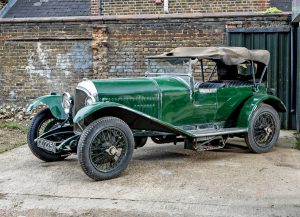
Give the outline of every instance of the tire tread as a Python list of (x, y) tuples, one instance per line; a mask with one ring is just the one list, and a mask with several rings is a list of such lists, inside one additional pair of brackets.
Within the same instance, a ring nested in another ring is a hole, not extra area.
[(31, 151), (37, 158), (46, 162), (60, 161), (66, 158), (68, 155), (53, 154), (45, 152), (45, 151), (37, 147), (34, 141), (35, 134), (38, 129), (36, 128), (39, 126), (40, 122), (47, 118), (52, 118), (53, 116), (50, 110), (51, 109), (46, 108), (38, 112), (32, 120), (29, 125), (27, 136), (27, 142), (29, 147)]
[[(122, 171), (126, 169), (128, 162), (115, 174), (109, 174), (109, 173), (101, 175), (97, 174), (94, 173), (93, 169), (91, 169), (89, 163), (86, 161), (89, 160), (85, 158), (85, 152), (84, 154), (85, 145), (89, 136), (92, 132), (97, 126), (98, 125), (103, 125), (111, 123), (116, 124), (120, 124), (126, 127), (127, 127), (129, 135), (132, 139), (132, 141), (127, 141), (132, 144), (131, 145), (131, 150), (133, 150), (134, 142), (133, 137), (134, 139), (132, 132), (127, 124), (122, 120), (118, 118), (108, 116), (110, 117), (105, 117), (98, 119), (87, 126), (80, 138), (78, 144), (78, 150), (77, 152), (80, 165), (85, 174), (91, 178), (97, 181), (111, 179), (116, 177), (120, 175)], [(132, 151), (130, 151), (130, 153), (129, 161), (132, 155)]]

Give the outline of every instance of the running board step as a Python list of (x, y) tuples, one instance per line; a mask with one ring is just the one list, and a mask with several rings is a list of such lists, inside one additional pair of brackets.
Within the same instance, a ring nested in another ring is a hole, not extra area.
[(190, 130), (186, 131), (192, 135), (196, 138), (202, 137), (206, 137), (222, 135), (236, 134), (248, 132), (248, 129), (246, 128), (222, 128), (218, 129), (210, 128), (211, 129), (206, 129)]

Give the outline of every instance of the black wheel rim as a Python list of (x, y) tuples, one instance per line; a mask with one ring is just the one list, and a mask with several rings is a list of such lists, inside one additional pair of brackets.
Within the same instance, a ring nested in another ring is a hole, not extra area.
[(112, 127), (106, 127), (108, 128), (101, 129), (93, 139), (91, 143), (89, 152), (90, 154), (90, 160), (93, 165), (98, 171), (105, 172), (110, 172), (116, 169), (120, 165), (122, 164), (125, 159), (127, 153), (128, 147), (128, 141), (126, 135), (120, 129)]
[(259, 115), (254, 124), (254, 139), (258, 146), (259, 145), (261, 147), (266, 147), (272, 140), (274, 136), (276, 128), (275, 123), (274, 117), (270, 113), (266, 112), (264, 112)]
[[(52, 117), (51, 118), (47, 118), (42, 121), (39, 126), (36, 132), (36, 134), (35, 138), (36, 138), (51, 130), (55, 128), (59, 125), (60, 121), (59, 121), (56, 119)], [(52, 154), (53, 154), (52, 152), (39, 148), (41, 150), (47, 153)], [(59, 141), (59, 138), (56, 139)]]
[(48, 118), (50, 119), (46, 119), (42, 122), (41, 123), (39, 127), (38, 126), (37, 136), (35, 137), (38, 137), (50, 130), (53, 129), (53, 125), (54, 126), (59, 122), (54, 118)]

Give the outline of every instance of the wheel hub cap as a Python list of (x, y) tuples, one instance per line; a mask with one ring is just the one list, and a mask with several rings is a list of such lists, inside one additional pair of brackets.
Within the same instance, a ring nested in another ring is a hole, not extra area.
[(105, 150), (110, 156), (113, 156), (117, 154), (118, 152), (117, 148), (115, 146), (111, 146), (111, 147)]

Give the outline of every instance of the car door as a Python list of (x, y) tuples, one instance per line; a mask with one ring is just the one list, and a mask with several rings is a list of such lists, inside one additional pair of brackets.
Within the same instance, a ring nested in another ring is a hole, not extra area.
[(215, 122), (215, 118), (217, 105), (217, 90), (218, 88), (214, 86), (204, 85), (202, 85), (206, 83), (203, 83), (203, 84), (196, 88), (195, 87), (194, 94), (194, 105), (195, 109), (194, 112), (194, 116), (196, 119), (198, 124), (204, 124), (213, 123)]
[(235, 118), (234, 115), (237, 108), (248, 98), (253, 95), (252, 85), (248, 85), (242, 86), (236, 85), (234, 84), (238, 82), (232, 82), (233, 84), (225, 85), (227, 86), (218, 89), (217, 92), (217, 105), (216, 116), (215, 118), (216, 122), (226, 122), (227, 126), (228, 125), (232, 124), (229, 122), (234, 122)]

